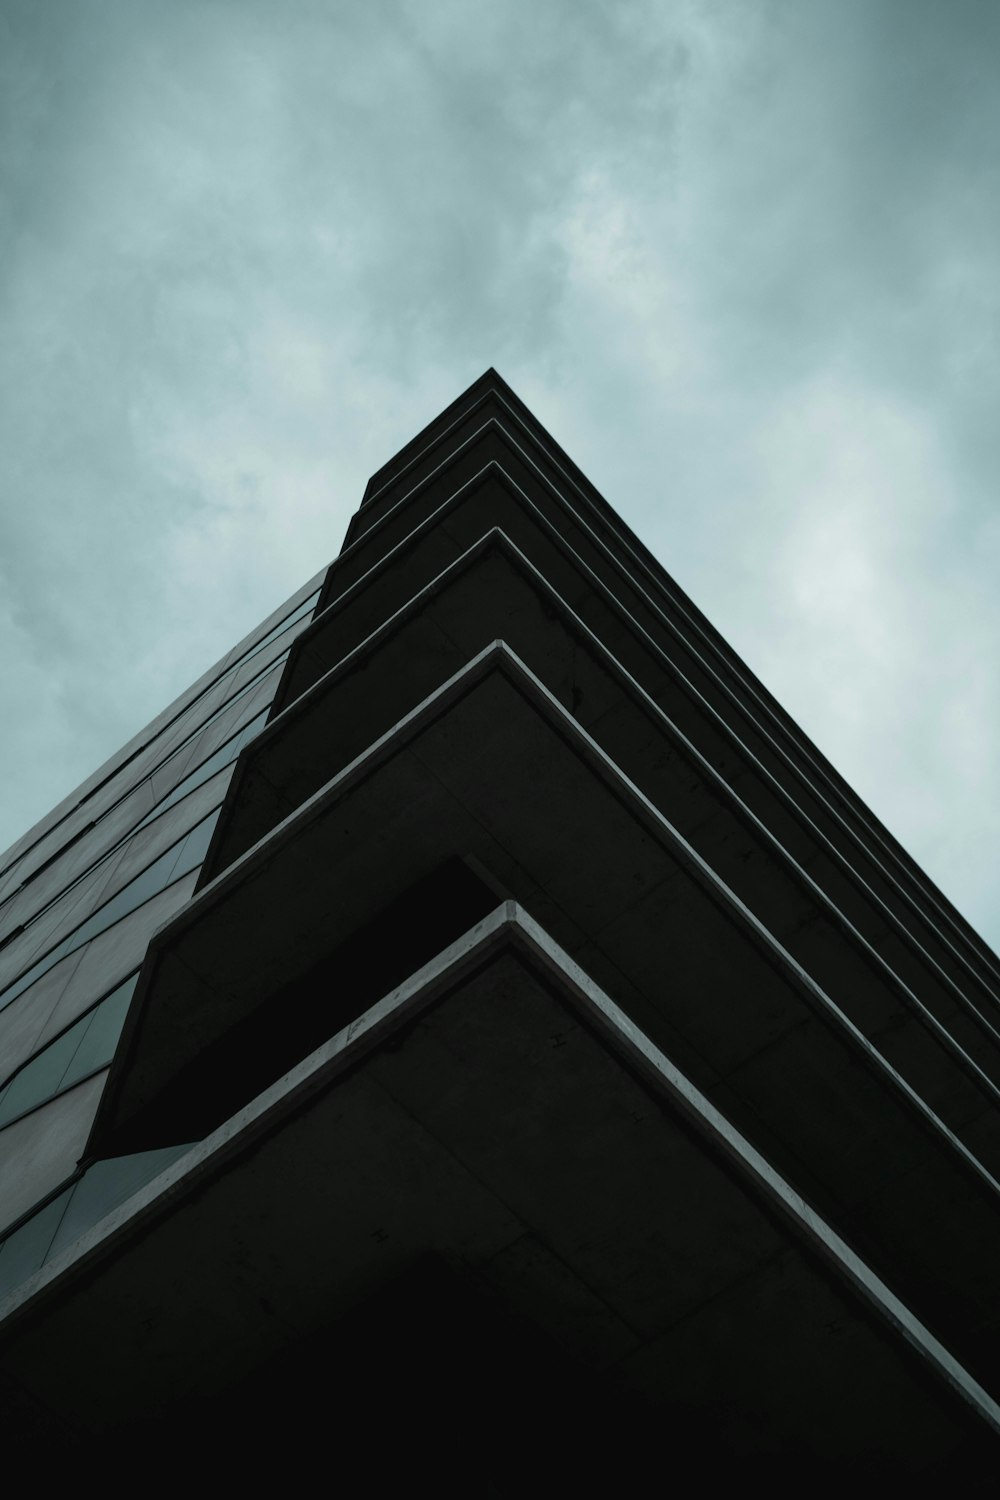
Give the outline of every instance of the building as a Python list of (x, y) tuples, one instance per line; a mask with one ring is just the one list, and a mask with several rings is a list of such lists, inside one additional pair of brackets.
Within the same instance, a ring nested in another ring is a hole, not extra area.
[(1000, 1081), (999, 962), (803, 735), (501, 379), (490, 370), (371, 479), (338, 558), (12, 850), (2, 865), (0, 1168), (0, 1389), (17, 1433), (52, 1454), (94, 1445), (278, 1465), (318, 1435), (348, 1437), (352, 1464), (385, 1489), (420, 1474), (445, 1493), (522, 1494), (542, 1487), (636, 1481), (650, 1462), (697, 1463), (702, 1476), (843, 1477), (918, 1474), (977, 1483), (997, 1451)]

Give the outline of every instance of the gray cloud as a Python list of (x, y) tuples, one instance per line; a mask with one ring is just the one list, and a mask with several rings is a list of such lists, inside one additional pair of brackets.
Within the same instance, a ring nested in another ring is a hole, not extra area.
[(0, 611), (7, 724), (0, 842), (16, 836), (335, 551), (368, 474), (490, 362), (499, 368), (862, 794), (988, 936), (1000, 937), (991, 853), (1000, 834), (997, 569), (998, 237), (996, 52), (1000, 14), (992, 3), (854, 0), (771, 3), (385, 3), (55, 0), (44, 6), (6, 2), (0, 9)]

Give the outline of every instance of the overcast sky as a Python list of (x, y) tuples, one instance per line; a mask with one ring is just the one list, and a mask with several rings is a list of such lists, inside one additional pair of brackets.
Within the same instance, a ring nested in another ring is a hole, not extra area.
[(1000, 832), (1000, 334), (1000, 5), (991, 0), (29, 0), (0, 0), (0, 699), (3, 709), (0, 847), (13, 840), (338, 550), (369, 473), (493, 363), (864, 798), (994, 946), (1000, 943), (996, 854)]

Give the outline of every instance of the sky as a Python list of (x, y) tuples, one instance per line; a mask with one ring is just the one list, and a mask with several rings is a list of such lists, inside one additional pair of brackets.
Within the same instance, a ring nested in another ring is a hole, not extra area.
[(987, 939), (1000, 947), (1000, 589), (1000, 4), (986, 0), (214, 0), (0, 0), (0, 848), (11, 842), (336, 553), (368, 476), (487, 367), (493, 364), (874, 811)]

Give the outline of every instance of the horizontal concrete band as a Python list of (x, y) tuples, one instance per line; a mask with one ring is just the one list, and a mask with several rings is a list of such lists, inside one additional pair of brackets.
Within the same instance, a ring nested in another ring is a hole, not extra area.
[(836, 808), (849, 808), (864, 842), (894, 869), (898, 878), (933, 910), (960, 947), (973, 953), (995, 978), (1000, 978), (998, 960), (795, 724), (717, 632), (564, 454), (554, 461), (551, 450), (555, 445), (501, 381), (495, 390), (489, 383), (478, 400), (458, 422), (440, 427), (430, 455), (407, 467), (413, 481), (401, 496), (393, 480), (393, 505), (372, 523), (370, 500), (361, 507), (344, 549), (328, 576), (322, 603), (328, 605), (355, 564), (351, 558), (369, 552), (372, 539), (383, 552), (387, 546), (384, 531), (410, 524), (408, 517), (480, 471), (484, 460), (498, 462), (524, 490), (540, 502), (554, 504), (563, 530), (568, 527), (580, 552), (596, 565), (588, 540), (657, 616), (694, 654), (691, 660), (728, 685), (773, 740), (803, 768)]
[[(183, 1388), (210, 1398), (244, 1360), (318, 1315), (337, 1316), (410, 1257), (430, 1247), (456, 1256), (549, 1322), (548, 1332), (653, 1404), (682, 1400), (685, 1382), (706, 1398), (737, 1399), (778, 1437), (810, 1430), (832, 1458), (866, 1450), (876, 1433), (882, 1453), (913, 1469), (1000, 1427), (997, 1405), (885, 1285), (517, 903), (508, 902), (313, 1054), (76, 1243), (0, 1306), (0, 1369), (57, 1413), (67, 1408), (92, 1431), (111, 1430)], [(269, 1306), (258, 1295), (261, 1265), (285, 1269), (268, 1283)], [(538, 1246), (527, 1282), (519, 1249), (527, 1236)], [(99, 1347), (102, 1382), (80, 1379)], [(543, 1280), (561, 1265), (561, 1296)], [(827, 1403), (836, 1392), (839, 1420), (829, 1424)], [(130, 1304), (144, 1309), (139, 1323), (122, 1314)]]
[(799, 1190), (834, 1222), (912, 1305), (934, 1309), (931, 1326), (975, 1368), (989, 1369), (995, 1348), (992, 1284), (1000, 1233), (996, 1184), (868, 1041), (509, 650), (498, 644), (486, 652), (207, 888), (154, 940), (93, 1140), (127, 1137), (128, 1123), (181, 1069), (296, 974), (300, 975), (387, 902), (454, 853), (472, 853), (522, 902)]
[[(774, 834), (785, 827), (770, 803), (747, 806), (734, 786), (677, 726), (501, 531), (494, 528), (276, 717), (239, 764), (202, 877), (203, 884), (261, 838), (466, 661), (499, 634), (704, 859), (992, 1169), (1000, 1169), (1000, 1137), (992, 1144), (1000, 1067), (1000, 1038), (948, 979), (909, 952), (911, 988), (892, 966), (891, 934), (863, 908), (858, 914), (870, 938), (843, 912), (817, 883), (816, 843), (823, 840), (776, 783), (770, 788), (799, 829), (801, 853), (813, 866), (807, 874)], [(908, 934), (883, 907), (881, 914), (909, 950)], [(336, 643), (353, 639), (347, 607)], [(749, 778), (733, 777), (742, 792)]]
[(406, 512), (399, 517), (400, 536), (377, 555), (353, 560), (345, 554), (330, 572), (340, 593), (301, 637), (275, 701), (279, 711), (332, 664), (324, 636), (336, 640), (349, 606), (356, 631), (369, 633), (490, 528), (499, 524), (563, 597), (618, 656), (623, 633), (643, 641), (645, 659), (658, 659), (657, 676), (667, 671), (671, 680), (658, 689), (639, 676), (654, 695), (669, 694), (664, 706), (697, 740), (726, 738), (729, 755), (763, 768), (772, 781), (788, 789), (793, 802), (895, 917), (954, 979), (988, 994), (991, 1013), (1000, 992), (995, 964), (971, 948), (906, 876), (849, 816), (843, 798), (828, 793), (738, 699), (726, 683), (689, 650), (673, 623), (629, 585), (623, 589), (615, 563), (568, 526), (555, 497), (545, 510), (493, 459), (460, 486), (448, 489), (428, 514)]

